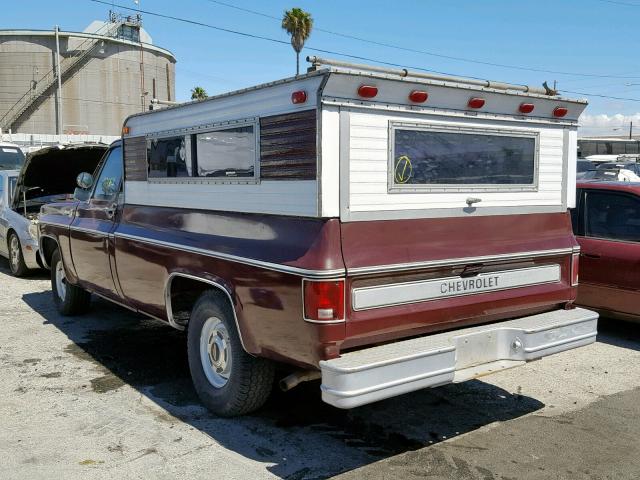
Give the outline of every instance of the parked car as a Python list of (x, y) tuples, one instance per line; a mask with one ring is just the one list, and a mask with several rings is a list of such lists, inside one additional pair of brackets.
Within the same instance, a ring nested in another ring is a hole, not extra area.
[(588, 171), (595, 170), (598, 165), (588, 160), (578, 158), (577, 162), (576, 177), (578, 180), (584, 177)]
[(62, 315), (85, 312), (93, 293), (187, 332), (187, 352), (193, 382), (203, 403), (218, 415), (239, 415), (260, 407), (269, 395), (276, 372), (286, 371), (279, 385), (286, 390), (305, 380), (320, 378), (323, 401), (341, 408), (350, 408), (422, 388), (462, 381), (596, 341), (597, 313), (574, 307), (578, 253), (567, 208), (575, 202), (575, 177), (568, 165), (575, 158), (577, 119), (587, 103), (545, 95), (544, 90), (454, 78), (431, 78), (407, 72), (315, 60), (319, 64), (303, 75), (183, 105), (132, 116), (125, 121), (122, 140), (113, 144), (95, 175), (81, 175), (79, 185), (89, 191), (89, 199), (44, 205), (39, 227), (43, 261), (51, 267), (52, 298)]
[(623, 164), (609, 163), (605, 163), (598, 166), (596, 169), (585, 172), (578, 178), (581, 180), (599, 180), (610, 181), (633, 182), (640, 182), (640, 176), (636, 172), (638, 169), (638, 165), (634, 163)]
[(29, 228), (30, 223), (11, 208), (13, 195), (19, 174), (19, 170), (0, 170), (0, 255), (6, 257), (9, 261), (11, 271), (16, 275), (21, 275), (25, 273), (27, 268), (38, 268), (35, 252), (38, 248), (37, 231), (34, 227)]
[(578, 183), (576, 207), (571, 211), (574, 231), (581, 248), (580, 275), (577, 303), (597, 310), (606, 316), (627, 319), (640, 319), (640, 277), (637, 266), (640, 261), (640, 183), (629, 183), (596, 181)]
[(39, 255), (37, 233), (37, 223), (41, 206), (47, 203), (68, 199), (74, 192), (77, 175), (85, 170), (93, 171), (107, 148), (104, 144), (82, 143), (48, 147), (29, 154), (20, 172), (12, 171), (6, 176), (13, 184), (0, 212), (0, 254), (8, 257), (11, 271), (16, 276), (23, 276), (30, 270), (42, 267)]
[(19, 170), (25, 162), (25, 156), (19, 146), (11, 143), (0, 142), (0, 170)]

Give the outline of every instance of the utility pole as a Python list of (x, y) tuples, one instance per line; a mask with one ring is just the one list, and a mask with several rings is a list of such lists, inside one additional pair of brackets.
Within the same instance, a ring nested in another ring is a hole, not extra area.
[(632, 120), (630, 123), (629, 136), (630, 141), (633, 137), (632, 138), (633, 127), (633, 123)]
[(63, 132), (63, 123), (62, 100), (62, 85), (61, 74), (60, 57), (59, 34), (60, 30), (58, 25), (55, 26), (56, 58), (56, 64), (57, 88), (57, 95), (56, 99), (57, 105), (57, 112), (56, 133), (60, 136)]

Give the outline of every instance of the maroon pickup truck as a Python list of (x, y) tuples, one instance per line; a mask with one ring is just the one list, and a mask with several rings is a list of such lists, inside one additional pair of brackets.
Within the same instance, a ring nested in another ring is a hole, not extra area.
[(322, 400), (341, 408), (349, 408), (423, 388), (459, 382), (595, 341), (598, 314), (575, 306), (579, 251), (567, 210), (575, 200), (576, 122), (586, 103), (547, 95), (543, 89), (364, 67), (317, 59), (307, 74), (191, 103), (129, 117), (123, 128), (123, 139), (112, 145), (94, 176), (80, 175), (79, 183), (87, 192), (87, 200), (48, 205), (40, 218), (40, 247), (44, 261), (51, 267), (53, 298), (62, 314), (76, 314), (86, 310), (92, 293), (186, 331), (192, 380), (204, 404), (219, 415), (239, 415), (260, 407), (271, 391), (277, 371), (285, 371), (279, 385), (286, 390), (303, 381), (321, 378)]

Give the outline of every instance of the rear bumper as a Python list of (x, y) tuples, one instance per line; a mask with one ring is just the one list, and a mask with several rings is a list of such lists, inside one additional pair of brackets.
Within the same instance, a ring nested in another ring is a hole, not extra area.
[(503, 369), (512, 367), (549, 355), (593, 343), (596, 339), (598, 314), (582, 308), (559, 310), (488, 325), (474, 327), (402, 341), (362, 350), (347, 353), (336, 359), (320, 362), (322, 377), (322, 397), (325, 402), (340, 408), (351, 408), (420, 389), (463, 381)]

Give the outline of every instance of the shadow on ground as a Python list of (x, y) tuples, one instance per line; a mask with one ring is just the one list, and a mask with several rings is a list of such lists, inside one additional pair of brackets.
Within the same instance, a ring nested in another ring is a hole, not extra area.
[[(303, 479), (322, 478), (359, 467), (390, 456), (424, 447), (473, 430), (493, 422), (512, 419), (540, 409), (544, 404), (532, 398), (509, 392), (477, 380), (413, 393), (349, 411), (336, 409), (322, 402), (317, 382), (303, 385), (286, 394), (276, 392), (264, 408), (250, 416), (234, 419), (221, 419), (210, 414), (200, 405), (190, 380), (184, 335), (160, 322), (147, 319), (94, 297), (91, 312), (83, 317), (72, 318), (59, 316), (53, 305), (49, 291), (24, 294), (23, 300), (49, 323), (62, 331), (72, 342), (66, 348), (67, 352), (100, 367), (102, 373), (91, 381), (91, 388), (98, 393), (106, 393), (128, 384), (165, 409), (173, 416), (207, 434), (220, 444), (248, 458), (265, 463), (271, 473), (285, 479)], [(0, 276), (8, 275), (5, 264), (0, 264)]]
[(613, 319), (604, 317), (600, 317), (598, 323), (598, 332), (597, 341), (619, 347), (640, 351), (640, 323), (628, 322)]

